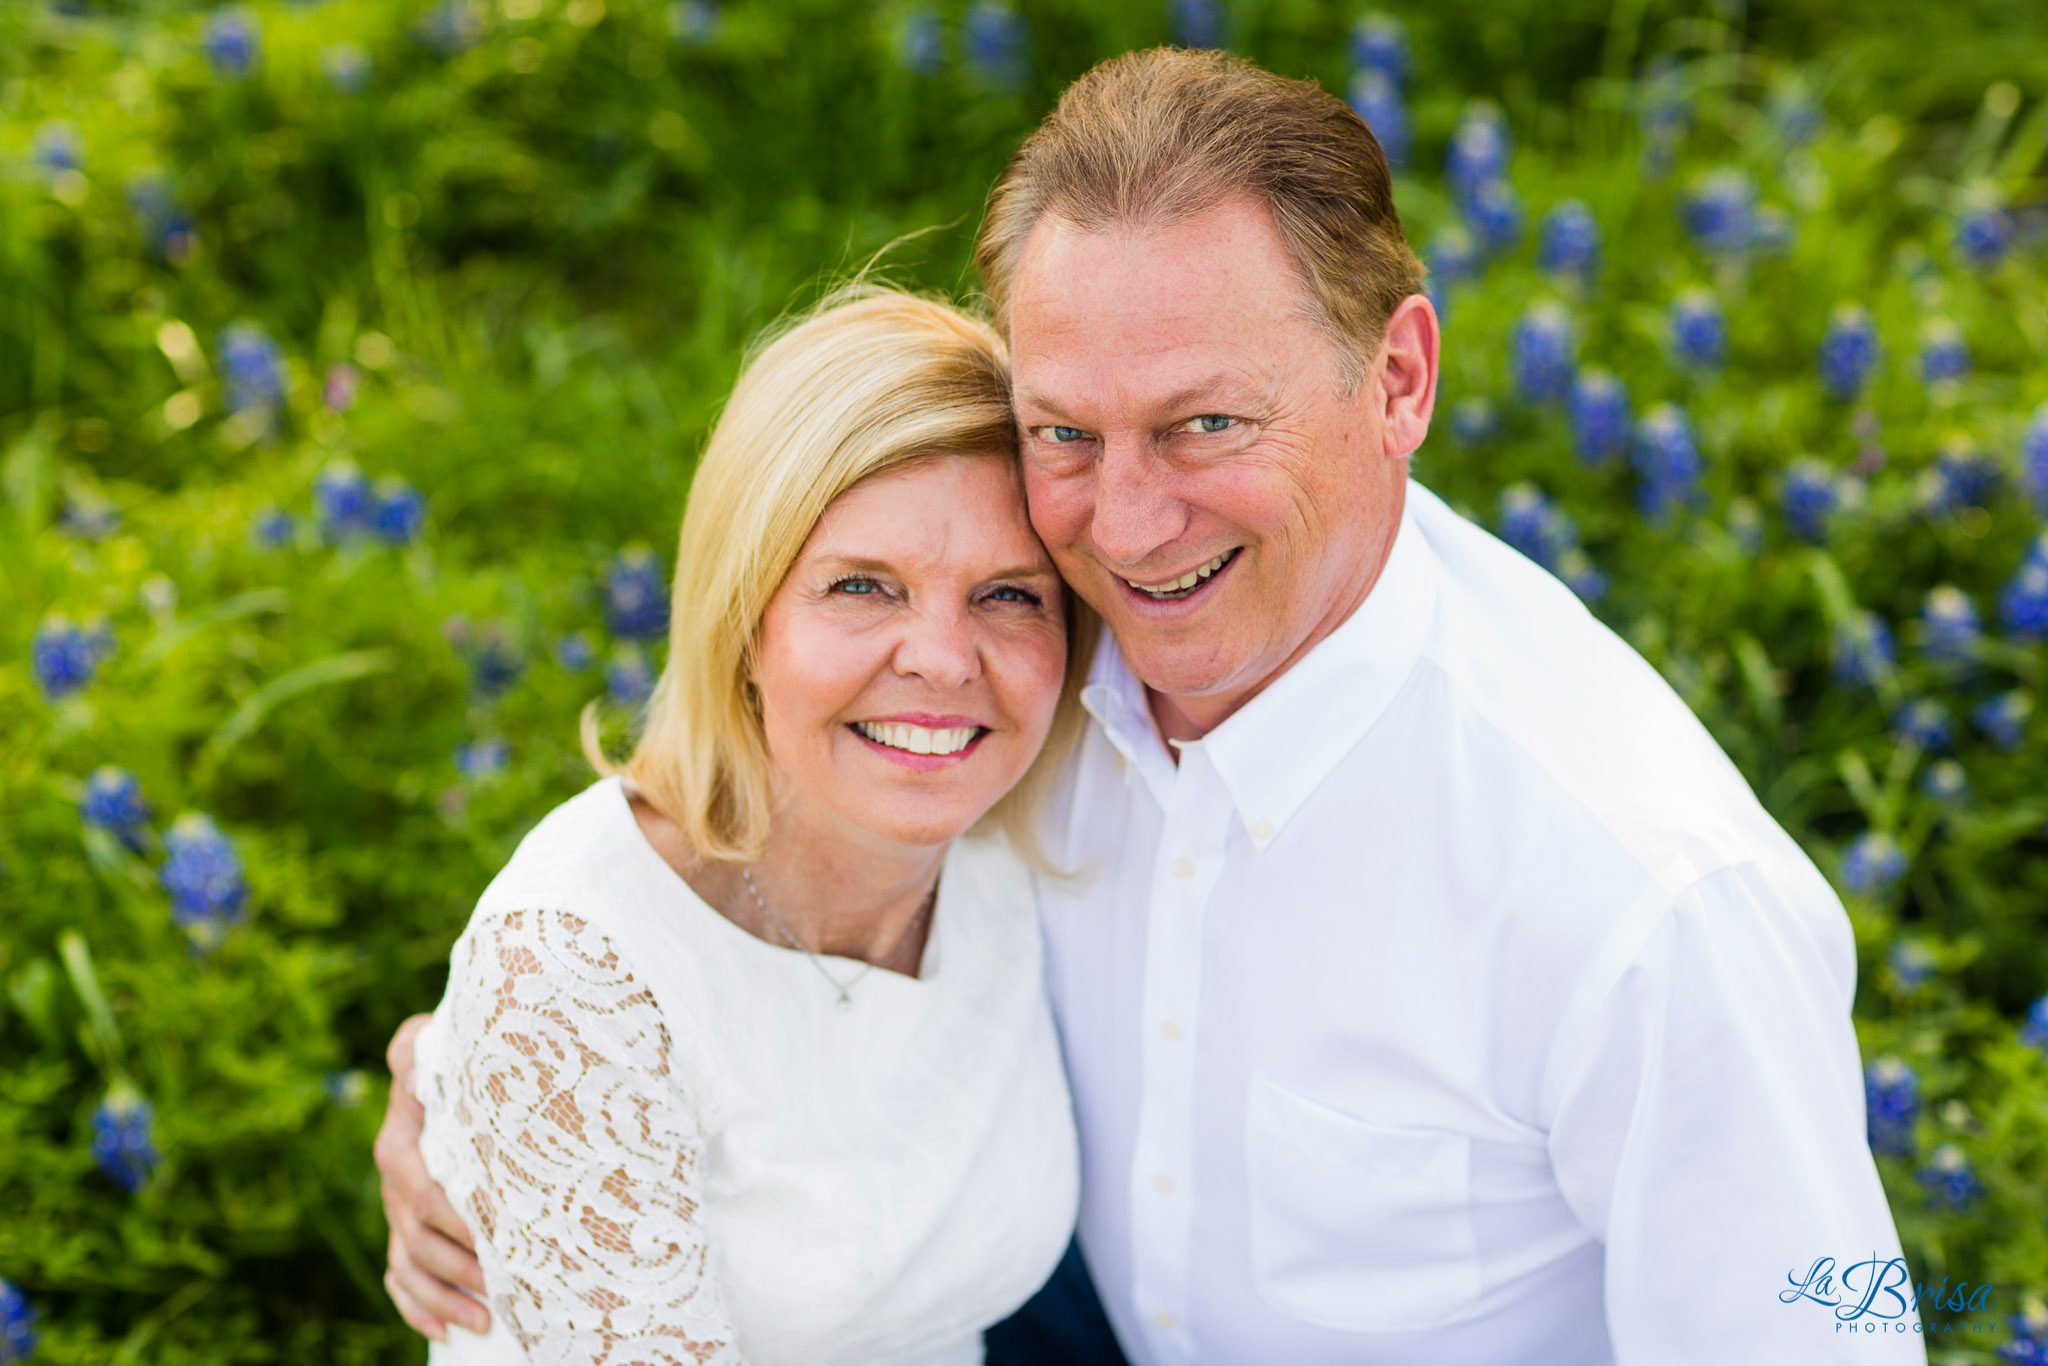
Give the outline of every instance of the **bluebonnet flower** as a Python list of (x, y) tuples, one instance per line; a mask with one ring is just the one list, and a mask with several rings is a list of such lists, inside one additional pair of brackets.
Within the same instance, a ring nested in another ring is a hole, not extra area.
[(1711, 255), (1734, 255), (1746, 249), (1754, 239), (1754, 185), (1746, 174), (1734, 168), (1723, 168), (1704, 177), (1686, 198), (1681, 209), (1681, 219), (1697, 247)]
[(721, 17), (718, 7), (712, 0), (677, 0), (668, 7), (667, 17), (669, 31), (674, 41), (686, 47), (702, 46), (716, 37)]
[(579, 673), (591, 668), (596, 658), (594, 646), (588, 634), (581, 631), (573, 631), (562, 636), (556, 646), (555, 656), (557, 664), (566, 672)]
[(221, 332), (218, 343), (219, 359), (224, 378), (226, 407), (231, 412), (275, 407), (284, 397), (286, 379), (282, 355), (276, 344), (260, 326), (247, 322), (230, 325)]
[(1911, 1066), (1895, 1056), (1885, 1055), (1868, 1064), (1865, 1074), (1869, 1145), (1875, 1153), (1908, 1157), (1914, 1150), (1914, 1124), (1920, 1108), (1919, 1079)]
[(1555, 572), (1581, 600), (1589, 603), (1596, 602), (1605, 594), (1608, 585), (1606, 576), (1593, 565), (1590, 559), (1581, 548), (1575, 546), (1558, 557)]
[(1638, 475), (1637, 504), (1649, 516), (1662, 516), (1676, 506), (1696, 501), (1703, 467), (1687, 416), (1676, 405), (1664, 403), (1647, 410), (1639, 421), (1630, 452), (1632, 466)]
[(1681, 365), (1698, 369), (1716, 369), (1725, 362), (1727, 347), (1727, 325), (1719, 300), (1711, 290), (1695, 287), (1683, 291), (1674, 301), (1670, 310), (1669, 327), (1674, 354)]
[(6, 1281), (0, 1279), (0, 1363), (25, 1363), (36, 1351), (39, 1339), (36, 1328), (40, 1315), (19, 1289)]
[(2013, 689), (1994, 695), (1981, 703), (1971, 711), (1971, 723), (1999, 749), (2009, 752), (2017, 750), (2023, 745), (2027, 726), (2034, 708), (2033, 695), (2024, 689)]
[(1879, 346), (1874, 324), (1867, 310), (1855, 305), (1843, 305), (1835, 310), (1818, 352), (1818, 369), (1823, 386), (1832, 397), (1844, 402), (1851, 401), (1861, 393), (1878, 361)]
[(315, 479), (314, 500), (322, 535), (331, 541), (350, 540), (367, 533), (374, 523), (377, 504), (368, 481), (352, 463), (338, 460), (327, 465)]
[(1968, 1209), (1983, 1195), (1983, 1188), (1961, 1148), (1952, 1143), (1945, 1143), (1936, 1148), (1918, 1174), (1918, 1179), (1927, 1192), (1929, 1202), (1935, 1207), (1957, 1212)]
[(920, 8), (906, 15), (898, 35), (896, 49), (898, 58), (906, 69), (917, 75), (935, 74), (945, 63), (945, 31), (943, 21), (937, 13), (927, 8)]
[(491, 700), (506, 691), (518, 680), (524, 669), (524, 661), (519, 652), (506, 641), (501, 628), (494, 625), (484, 628), (471, 659), (471, 688), (480, 700)]
[(1505, 122), (1496, 106), (1484, 101), (1475, 101), (1468, 105), (1454, 133), (1447, 152), (1446, 173), (1455, 195), (1461, 202), (1469, 200), (1482, 186), (1504, 179), (1511, 153), (1512, 144)]
[(2001, 591), (1999, 601), (1999, 618), (2006, 632), (2019, 640), (2027, 641), (2048, 639), (2048, 562), (2030, 558), (2025, 562)]
[(613, 633), (621, 638), (634, 639), (658, 637), (667, 629), (669, 604), (666, 579), (660, 559), (651, 551), (641, 547), (629, 547), (618, 554), (607, 569), (605, 584), (608, 622)]
[(1923, 334), (1920, 364), (1923, 381), (1932, 384), (1959, 379), (1968, 374), (1973, 364), (1970, 349), (1959, 328), (1950, 320), (1938, 319), (1929, 323)]
[(426, 506), (422, 495), (404, 480), (392, 476), (378, 481), (374, 491), (375, 503), (371, 518), (372, 529), (379, 538), (391, 545), (409, 545), (415, 540), (425, 520)]
[(1842, 883), (1851, 891), (1862, 895), (1883, 896), (1904, 875), (1907, 865), (1905, 855), (1890, 835), (1869, 830), (1856, 839), (1844, 854), (1841, 871)]
[(217, 945), (228, 924), (240, 919), (248, 895), (241, 858), (232, 842), (205, 815), (188, 812), (175, 820), (163, 838), (167, 856), (158, 876), (172, 899), (172, 918), (202, 949)]
[(1947, 747), (1953, 735), (1953, 720), (1948, 708), (1939, 701), (1929, 698), (1920, 698), (1903, 704), (1893, 716), (1892, 732), (1901, 742), (1910, 743), (1925, 751), (1940, 751)]
[(1781, 485), (1781, 505), (1788, 530), (1795, 539), (1814, 544), (1826, 542), (1830, 523), (1841, 501), (1841, 493), (1836, 474), (1825, 462), (1809, 457), (1796, 461), (1787, 469)]
[(1931, 800), (1944, 805), (1959, 806), (1967, 800), (1969, 789), (1966, 771), (1956, 759), (1944, 758), (1931, 763), (1923, 776), (1921, 787), (1923, 794)]
[(1353, 67), (1379, 72), (1399, 90), (1405, 88), (1410, 59), (1409, 45), (1405, 29), (1398, 19), (1383, 13), (1373, 13), (1360, 18), (1350, 31), (1350, 54)]
[(1523, 401), (1534, 404), (1559, 401), (1567, 395), (1574, 373), (1574, 339), (1570, 316), (1556, 303), (1541, 302), (1528, 309), (1512, 330), (1510, 363), (1516, 389)]
[(1570, 518), (1532, 483), (1521, 482), (1504, 489), (1500, 495), (1498, 528), (1501, 539), (1537, 563), (1554, 570), (1560, 555), (1577, 544), (1576, 531)]
[(1349, 105), (1367, 125), (1380, 143), (1390, 167), (1399, 168), (1407, 165), (1410, 142), (1409, 122), (1398, 85), (1377, 69), (1365, 68), (1353, 75), (1349, 90)]
[(1975, 651), (1981, 632), (1980, 616), (1970, 598), (1953, 585), (1940, 585), (1929, 591), (1921, 618), (1923, 652), (1931, 658), (1943, 660), (1961, 660), (1969, 658)]
[(226, 78), (238, 79), (247, 75), (257, 62), (260, 50), (260, 33), (253, 18), (239, 10), (219, 10), (207, 20), (202, 39), (202, 49), (216, 74)]
[(1626, 387), (1611, 373), (1597, 369), (1586, 369), (1579, 373), (1572, 385), (1568, 406), (1576, 451), (1583, 462), (1589, 465), (1605, 464), (1626, 450), (1631, 429), (1632, 409)]
[(2042, 403), (2034, 412), (2022, 439), (2020, 451), (2022, 469), (2021, 482), (2039, 512), (2048, 517), (2048, 403)]
[(605, 673), (607, 694), (614, 702), (635, 706), (645, 702), (651, 694), (655, 680), (651, 664), (644, 649), (631, 643), (616, 649)]
[(2001, 473), (1996, 462), (1984, 454), (1964, 437), (1945, 443), (1933, 466), (1923, 473), (1921, 489), (1923, 504), (1932, 516), (1986, 504), (2000, 483)]
[(1824, 116), (1821, 108), (1808, 92), (1796, 87), (1787, 87), (1776, 92), (1769, 103), (1773, 129), (1787, 146), (1798, 147), (1810, 142), (1820, 129)]
[(2048, 1366), (2048, 1340), (2037, 1340), (2032, 1337), (2017, 1337), (1996, 1349), (1993, 1359), (1999, 1366)]
[(2019, 1034), (2019, 1041), (2024, 1045), (2048, 1054), (2048, 995), (2044, 995), (2033, 1003)]
[(1424, 253), (1427, 269), (1427, 293), (1440, 316), (1449, 317), (1447, 292), (1452, 285), (1475, 278), (1480, 270), (1480, 258), (1472, 236), (1462, 227), (1453, 226), (1442, 230), (1433, 236)]
[(1791, 214), (1781, 207), (1773, 205), (1758, 206), (1752, 216), (1750, 248), (1759, 256), (1782, 257), (1789, 255), (1797, 241), (1797, 224)]
[(458, 747), (454, 754), (454, 762), (464, 777), (472, 781), (483, 781), (503, 771), (509, 761), (509, 748), (503, 740), (495, 737), (484, 737)]
[(93, 1113), (92, 1155), (102, 1171), (130, 1194), (140, 1191), (160, 1160), (153, 1138), (153, 1107), (130, 1087), (117, 1082)]
[(1030, 73), (1030, 32), (1027, 20), (1003, 0), (977, 0), (965, 16), (962, 33), (964, 55), (970, 69), (989, 85), (1013, 89), (1023, 85)]
[(258, 544), (267, 548), (276, 548), (290, 545), (297, 537), (297, 523), (291, 514), (279, 508), (269, 507), (259, 513), (252, 526), (252, 535)]
[(53, 120), (38, 127), (33, 137), (32, 156), (37, 167), (49, 175), (78, 170), (82, 163), (83, 151), (75, 129), (67, 123)]
[(138, 852), (143, 848), (143, 836), (152, 814), (151, 807), (142, 795), (138, 781), (133, 774), (116, 766), (104, 765), (95, 769), (89, 777), (80, 804), (81, 815), (86, 823), (106, 830), (118, 837), (124, 845)]
[(1463, 220), (1474, 236), (1482, 253), (1490, 256), (1499, 255), (1513, 249), (1520, 242), (1523, 226), (1523, 212), (1520, 196), (1504, 178), (1484, 181), (1461, 200)]
[(345, 94), (357, 94), (367, 87), (373, 73), (373, 64), (370, 55), (359, 45), (352, 43), (339, 43), (323, 49), (320, 55), (320, 65), (323, 75), (333, 88)]
[(1174, 43), (1184, 48), (1199, 49), (1220, 48), (1226, 46), (1226, 17), (1220, 0), (1168, 0), (1169, 19)]
[(1962, 214), (1956, 223), (1954, 240), (1957, 251), (1970, 264), (1978, 269), (1989, 270), (1999, 265), (2010, 251), (2015, 236), (2012, 218), (2001, 208), (1994, 206), (1982, 206)]
[(411, 31), (414, 40), (444, 60), (453, 59), (472, 48), (482, 35), (483, 17), (477, 6), (466, 0), (443, 0), (416, 19)]
[(1917, 940), (1901, 940), (1894, 943), (1887, 957), (1888, 964), (1901, 988), (1908, 992), (1915, 991), (1933, 977), (1938, 965), (1934, 952), (1924, 943)]
[(198, 241), (195, 224), (173, 197), (168, 186), (159, 175), (142, 175), (130, 181), (127, 190), (128, 202), (153, 254), (171, 265), (184, 265), (197, 250)]
[(1690, 120), (1690, 100), (1682, 70), (1669, 57), (1660, 57), (1652, 64), (1638, 88), (1639, 120), (1643, 136), (1642, 170), (1646, 180), (1657, 181), (1669, 172)]
[(1588, 206), (1581, 200), (1567, 199), (1555, 204), (1542, 221), (1539, 235), (1538, 262), (1544, 271), (1589, 280), (1597, 273), (1601, 252), (1601, 231), (1598, 223)]
[(1897, 660), (1896, 644), (1890, 628), (1874, 611), (1864, 610), (1835, 628), (1831, 645), (1833, 674), (1838, 681), (1847, 685), (1872, 685), (1890, 673)]
[(1450, 430), (1454, 441), (1465, 448), (1474, 448), (1488, 443), (1500, 434), (1501, 424), (1498, 409), (1491, 400), (1479, 395), (1459, 400), (1450, 410)]
[(114, 642), (110, 631), (103, 622), (86, 625), (75, 624), (59, 613), (45, 617), (38, 627), (31, 644), (31, 667), (33, 675), (47, 699), (54, 701), (82, 688), (91, 682), (102, 662), (112, 653)]
[(88, 493), (67, 497), (58, 525), (66, 533), (89, 541), (101, 541), (118, 529), (120, 522), (120, 510), (110, 501), (96, 494)]
[(323, 1090), (332, 1104), (344, 1109), (354, 1109), (368, 1097), (370, 1090), (370, 1076), (361, 1069), (348, 1069), (327, 1074), (323, 1079)]

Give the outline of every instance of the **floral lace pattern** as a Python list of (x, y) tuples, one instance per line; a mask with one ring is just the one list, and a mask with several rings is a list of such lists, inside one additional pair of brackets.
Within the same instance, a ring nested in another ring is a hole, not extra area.
[(436, 1028), (446, 1032), (446, 1062), (423, 1086), (430, 1140), (459, 1177), (447, 1184), (477, 1241), (493, 1308), (534, 1363), (586, 1366), (638, 1363), (744, 1366), (696, 1212), (702, 1142), (686, 1087), (671, 1071), (671, 1039), (654, 999), (603, 934), (582, 918), (563, 911), (519, 910), (478, 917), (458, 950)]

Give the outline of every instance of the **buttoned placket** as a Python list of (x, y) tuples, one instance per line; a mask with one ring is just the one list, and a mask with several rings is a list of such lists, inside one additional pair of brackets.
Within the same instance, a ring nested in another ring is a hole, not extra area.
[(1194, 1183), (1192, 1142), (1206, 906), (1221, 874), (1233, 808), (1229, 791), (1200, 742), (1176, 742), (1181, 758), (1163, 792), (1165, 812), (1149, 888), (1138, 1113), (1129, 1190), (1134, 1271), (1133, 1301), (1158, 1361), (1191, 1360), (1192, 1342), (1187, 1331)]

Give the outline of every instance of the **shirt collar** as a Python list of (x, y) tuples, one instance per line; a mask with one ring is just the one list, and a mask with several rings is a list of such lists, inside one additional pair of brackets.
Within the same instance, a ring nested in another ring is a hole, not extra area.
[[(1305, 803), (1308, 797), (1382, 716), (1419, 660), (1434, 614), (1438, 590), (1433, 557), (1412, 512), (1419, 489), (1411, 481), (1402, 520), (1386, 562), (1364, 602), (1335, 630), (1210, 734), (1183, 747), (1202, 746), (1229, 791), (1241, 822), (1256, 848), (1263, 850)], [(1176, 772), (1156, 730), (1142, 685), (1130, 671), (1111, 635), (1104, 635), (1081, 700), (1115, 747), (1164, 807)]]

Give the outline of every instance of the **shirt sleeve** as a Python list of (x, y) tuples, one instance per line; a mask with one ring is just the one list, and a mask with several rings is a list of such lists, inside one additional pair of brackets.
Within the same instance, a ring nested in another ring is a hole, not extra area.
[[(1605, 1245), (1605, 1297), (1609, 1334), (1618, 1366), (1827, 1366), (1886, 1366), (1926, 1360), (1898, 1238), (1867, 1142), (1861, 1066), (1850, 1014), (1854, 983), (1853, 936), (1841, 904), (1810, 865), (1771, 870), (1752, 864), (1716, 871), (1664, 905), (1608, 984), (1596, 984), (1551, 1065), (1557, 1090), (1548, 1143), (1557, 1180), (1576, 1215)], [(1812, 1277), (1826, 1258), (1827, 1283)]]
[(459, 946), (435, 1026), (444, 1034), (436, 1066), (419, 1083), (428, 1120), (424, 1146), (475, 1237), (491, 1310), (537, 1366), (579, 1366), (631, 1362), (743, 1366), (697, 1210), (703, 1145), (684, 1080), (671, 1069), (671, 1038), (653, 997), (612, 942), (588, 922), (564, 911), (521, 910), (480, 917)]

